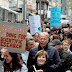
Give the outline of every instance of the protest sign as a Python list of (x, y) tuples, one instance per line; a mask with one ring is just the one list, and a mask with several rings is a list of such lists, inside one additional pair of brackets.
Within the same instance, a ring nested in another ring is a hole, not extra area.
[(69, 20), (60, 20), (62, 21), (60, 22), (65, 24), (69, 23)]
[(7, 47), (10, 52), (18, 52), (19, 53), (24, 52), (26, 43), (26, 38), (27, 30), (27, 26), (22, 24), (16, 24), (5, 22), (0, 22), (0, 48), (5, 47)]
[(31, 34), (34, 35), (37, 31), (39, 34), (42, 30), (41, 27), (41, 23), (40, 16), (39, 15), (35, 15), (33, 16), (29, 16), (30, 29)]
[(51, 14), (51, 11), (47, 11), (47, 18), (50, 18)]
[(53, 7), (55, 8), (51, 8), (51, 14), (50, 23), (50, 27), (60, 27), (61, 14), (61, 8), (59, 7)]

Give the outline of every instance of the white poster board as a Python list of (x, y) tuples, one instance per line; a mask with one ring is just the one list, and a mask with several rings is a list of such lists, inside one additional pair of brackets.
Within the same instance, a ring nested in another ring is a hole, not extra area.
[(35, 15), (33, 16), (29, 16), (29, 18), (30, 30), (31, 35), (33, 35), (37, 32), (40, 33), (42, 31), (41, 26), (41, 20), (39, 15)]
[(47, 18), (50, 18), (51, 14), (51, 11), (47, 11)]
[(70, 20), (61, 20), (61, 23), (67, 24), (69, 21)]

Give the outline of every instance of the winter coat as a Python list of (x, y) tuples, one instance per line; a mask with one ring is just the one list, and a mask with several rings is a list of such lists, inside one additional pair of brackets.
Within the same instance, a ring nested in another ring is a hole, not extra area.
[[(48, 46), (48, 43), (44, 49), (48, 54), (48, 58), (49, 56), (47, 64), (52, 68), (54, 69), (59, 68), (61, 63), (58, 51), (57, 50), (57, 49), (51, 46)], [(36, 62), (35, 59), (35, 55), (38, 51), (42, 49), (40, 46), (40, 45), (37, 47), (35, 47), (30, 50), (28, 59), (27, 64), (28, 67), (36, 64), (34, 63)]]
[[(46, 65), (48, 64), (45, 64), (41, 66), (38, 66), (37, 64), (35, 65), (29, 66), (28, 68), (28, 72), (37, 72), (34, 70), (40, 70), (40, 69), (44, 71), (42, 72), (54, 72), (54, 70), (50, 67)], [(35, 67), (35, 68), (34, 69), (34, 67)]]
[[(28, 72), (28, 70), (25, 64), (22, 64), (21, 70), (20, 68), (12, 72)], [(3, 72), (4, 72), (4, 69), (2, 65), (2, 67), (0, 71)], [(5, 72), (9, 72), (7, 71), (5, 71)]]

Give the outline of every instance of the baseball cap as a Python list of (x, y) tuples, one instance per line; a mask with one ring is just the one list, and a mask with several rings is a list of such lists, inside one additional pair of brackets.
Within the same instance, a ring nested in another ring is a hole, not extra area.
[(61, 45), (62, 44), (60, 40), (56, 39), (55, 38), (52, 42), (52, 46)]

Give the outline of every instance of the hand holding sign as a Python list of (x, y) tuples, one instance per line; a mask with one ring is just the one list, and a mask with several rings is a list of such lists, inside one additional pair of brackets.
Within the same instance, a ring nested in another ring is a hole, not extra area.
[(2, 53), (1, 58), (4, 58), (5, 52), (8, 52), (7, 48), (5, 47), (1, 49), (1, 55)]

